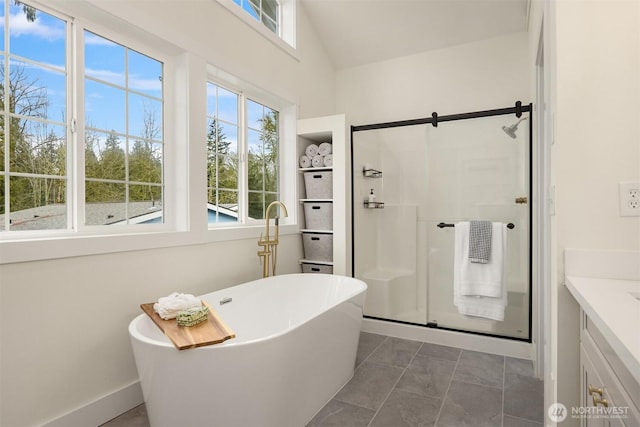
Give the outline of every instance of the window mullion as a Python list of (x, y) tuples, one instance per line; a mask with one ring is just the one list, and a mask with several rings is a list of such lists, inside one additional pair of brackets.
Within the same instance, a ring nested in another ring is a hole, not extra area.
[(84, 35), (83, 26), (74, 20), (72, 24), (72, 33), (69, 52), (71, 67), (69, 73), (69, 87), (67, 92), (70, 100), (70, 122), (75, 124), (70, 132), (73, 149), (72, 169), (73, 175), (71, 181), (74, 190), (72, 194), (73, 228), (78, 231), (83, 230), (85, 223), (85, 135), (84, 80), (84, 46), (83, 39)]
[(240, 92), (238, 99), (238, 108), (239, 112), (238, 121), (238, 142), (239, 160), (238, 183), (238, 193), (239, 208), (238, 213), (241, 223), (246, 224), (248, 221), (249, 206), (248, 185), (248, 145), (247, 124), (246, 97), (244, 92)]
[[(4, 90), (5, 95), (4, 109), (2, 112), (5, 124), (3, 127), (4, 157), (2, 160), (4, 164), (4, 187), (3, 191), (5, 195), (4, 200), (4, 221), (3, 230), (10, 230), (10, 175), (10, 135), (9, 102), (5, 101), (11, 95), (8, 89)], [(7, 53), (2, 64), (4, 77), (3, 84), (3, 88), (10, 88), (9, 51), (9, 42), (10, 38), (8, 21), (9, 13), (9, 6), (8, 2), (4, 2), (3, 18), (4, 22), (3, 27), (5, 45), (2, 49)]]

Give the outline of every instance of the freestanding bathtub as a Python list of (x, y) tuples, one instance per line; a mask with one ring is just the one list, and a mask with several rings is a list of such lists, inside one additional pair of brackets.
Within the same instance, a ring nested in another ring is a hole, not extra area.
[[(199, 298), (209, 303), (237, 336), (220, 344), (178, 351), (146, 314), (136, 317), (128, 326), (150, 424), (154, 427), (162, 426), (279, 427), (300, 427), (305, 425), (353, 375), (356, 353), (367, 284), (357, 279), (334, 275), (318, 274), (291, 274), (261, 279), (204, 295)], [(229, 297), (233, 301), (223, 304), (219, 303)]]

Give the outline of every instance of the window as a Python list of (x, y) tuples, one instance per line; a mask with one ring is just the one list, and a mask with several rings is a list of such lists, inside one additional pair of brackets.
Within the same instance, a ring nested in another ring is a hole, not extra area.
[(267, 205), (278, 199), (279, 158), (278, 153), (278, 112), (249, 99), (246, 101), (247, 119), (248, 167), (248, 211), (249, 218), (258, 219), (264, 219)]
[(85, 148), (84, 152), (85, 174), (85, 225), (156, 223), (162, 221), (162, 209), (163, 193), (162, 63), (86, 30), (84, 36), (84, 86)]
[(215, 0), (221, 5), (271, 42), (288, 54), (297, 59), (300, 59), (296, 50), (296, 9), (298, 0)]
[(212, 83), (207, 83), (207, 100), (208, 119), (207, 130), (207, 167), (208, 207), (207, 211), (209, 223), (225, 223), (238, 221), (239, 194), (238, 185), (239, 163), (238, 143), (239, 125), (238, 94), (224, 89)]
[[(209, 224), (234, 223), (248, 223), (254, 220), (264, 219), (267, 206), (279, 198), (279, 111), (246, 97), (243, 93), (231, 91), (208, 81), (207, 86), (208, 111), (207, 136), (208, 214)], [(239, 161), (240, 158), (246, 158), (246, 162)]]
[(67, 117), (67, 81), (68, 73), (66, 56), (67, 42), (66, 30), (68, 25), (66, 21), (24, 5), (15, 5), (9, 1), (0, 3), (3, 10), (3, 31), (0, 35), (2, 50), (1, 60), (0, 129), (0, 231), (21, 230), (63, 229), (68, 227), (67, 205), (69, 188), (67, 159), (69, 143), (66, 123)]
[[(0, 0), (3, 11), (3, 31), (0, 35), (1, 55), (0, 116), (0, 231), (7, 232), (30, 230), (79, 230), (89, 226), (163, 223), (163, 63), (157, 60), (87, 30), (73, 28), (70, 20), (18, 2)], [(73, 68), (77, 58), (85, 58)], [(83, 100), (74, 96), (84, 93)]]
[(277, 35), (279, 35), (279, 3), (275, 0), (232, 0), (251, 16), (265, 26), (271, 31)]

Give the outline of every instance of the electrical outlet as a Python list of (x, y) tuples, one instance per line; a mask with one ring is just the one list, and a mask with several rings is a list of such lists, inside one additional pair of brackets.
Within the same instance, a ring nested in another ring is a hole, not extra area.
[(619, 198), (620, 216), (640, 216), (640, 182), (619, 182)]

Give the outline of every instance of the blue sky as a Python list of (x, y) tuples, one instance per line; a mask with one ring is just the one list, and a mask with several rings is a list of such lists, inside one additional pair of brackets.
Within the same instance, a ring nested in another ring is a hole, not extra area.
[[(127, 83), (129, 88), (137, 93), (128, 93), (129, 135), (142, 136), (144, 114), (151, 112), (156, 115), (156, 123), (161, 123), (162, 104), (158, 99), (162, 99), (162, 64), (157, 61), (86, 30), (84, 34), (85, 58), (85, 110), (87, 126), (105, 131), (96, 133), (103, 141), (111, 130), (124, 134), (126, 130), (125, 92), (122, 88)], [(66, 33), (64, 21), (46, 13), (38, 10), (35, 22), (28, 22), (21, 6), (16, 6), (9, 0), (9, 18), (10, 50), (13, 55), (25, 58), (27, 60), (11, 59), (11, 65), (21, 67), (28, 77), (30, 84), (45, 88), (50, 104), (46, 115), (49, 120), (60, 123), (64, 122), (67, 114), (65, 101), (66, 93)], [(207, 86), (208, 114), (210, 118), (217, 114), (226, 137), (237, 143), (238, 134), (237, 125), (238, 98), (236, 94), (211, 84)], [(270, 110), (257, 103), (249, 101), (247, 106), (249, 149), (258, 150), (261, 144), (259, 139), (260, 119)], [(0, 39), (4, 46), (5, 1), (0, 0), (2, 14)], [(63, 127), (54, 125), (48, 127), (61, 136), (65, 133)], [(245, 9), (254, 16), (254, 10), (245, 5)]]
[[(120, 133), (126, 133), (125, 82), (130, 90), (141, 93), (128, 93), (129, 126), (128, 133), (135, 136), (143, 136), (143, 120), (145, 112), (156, 115), (156, 123), (161, 124), (162, 103), (158, 99), (162, 99), (162, 63), (89, 32), (84, 33), (86, 83), (85, 88), (85, 104), (86, 122), (90, 126), (107, 131), (115, 130)], [(45, 87), (49, 103), (47, 118), (55, 122), (63, 122), (67, 116), (66, 103), (66, 33), (64, 21), (38, 10), (35, 22), (28, 22), (21, 7), (9, 2), (9, 17), (10, 51), (13, 55), (27, 59), (11, 59), (11, 68), (20, 67), (27, 77), (26, 81), (33, 87)], [(5, 1), (0, 1), (2, 12), (0, 39), (4, 47)]]

